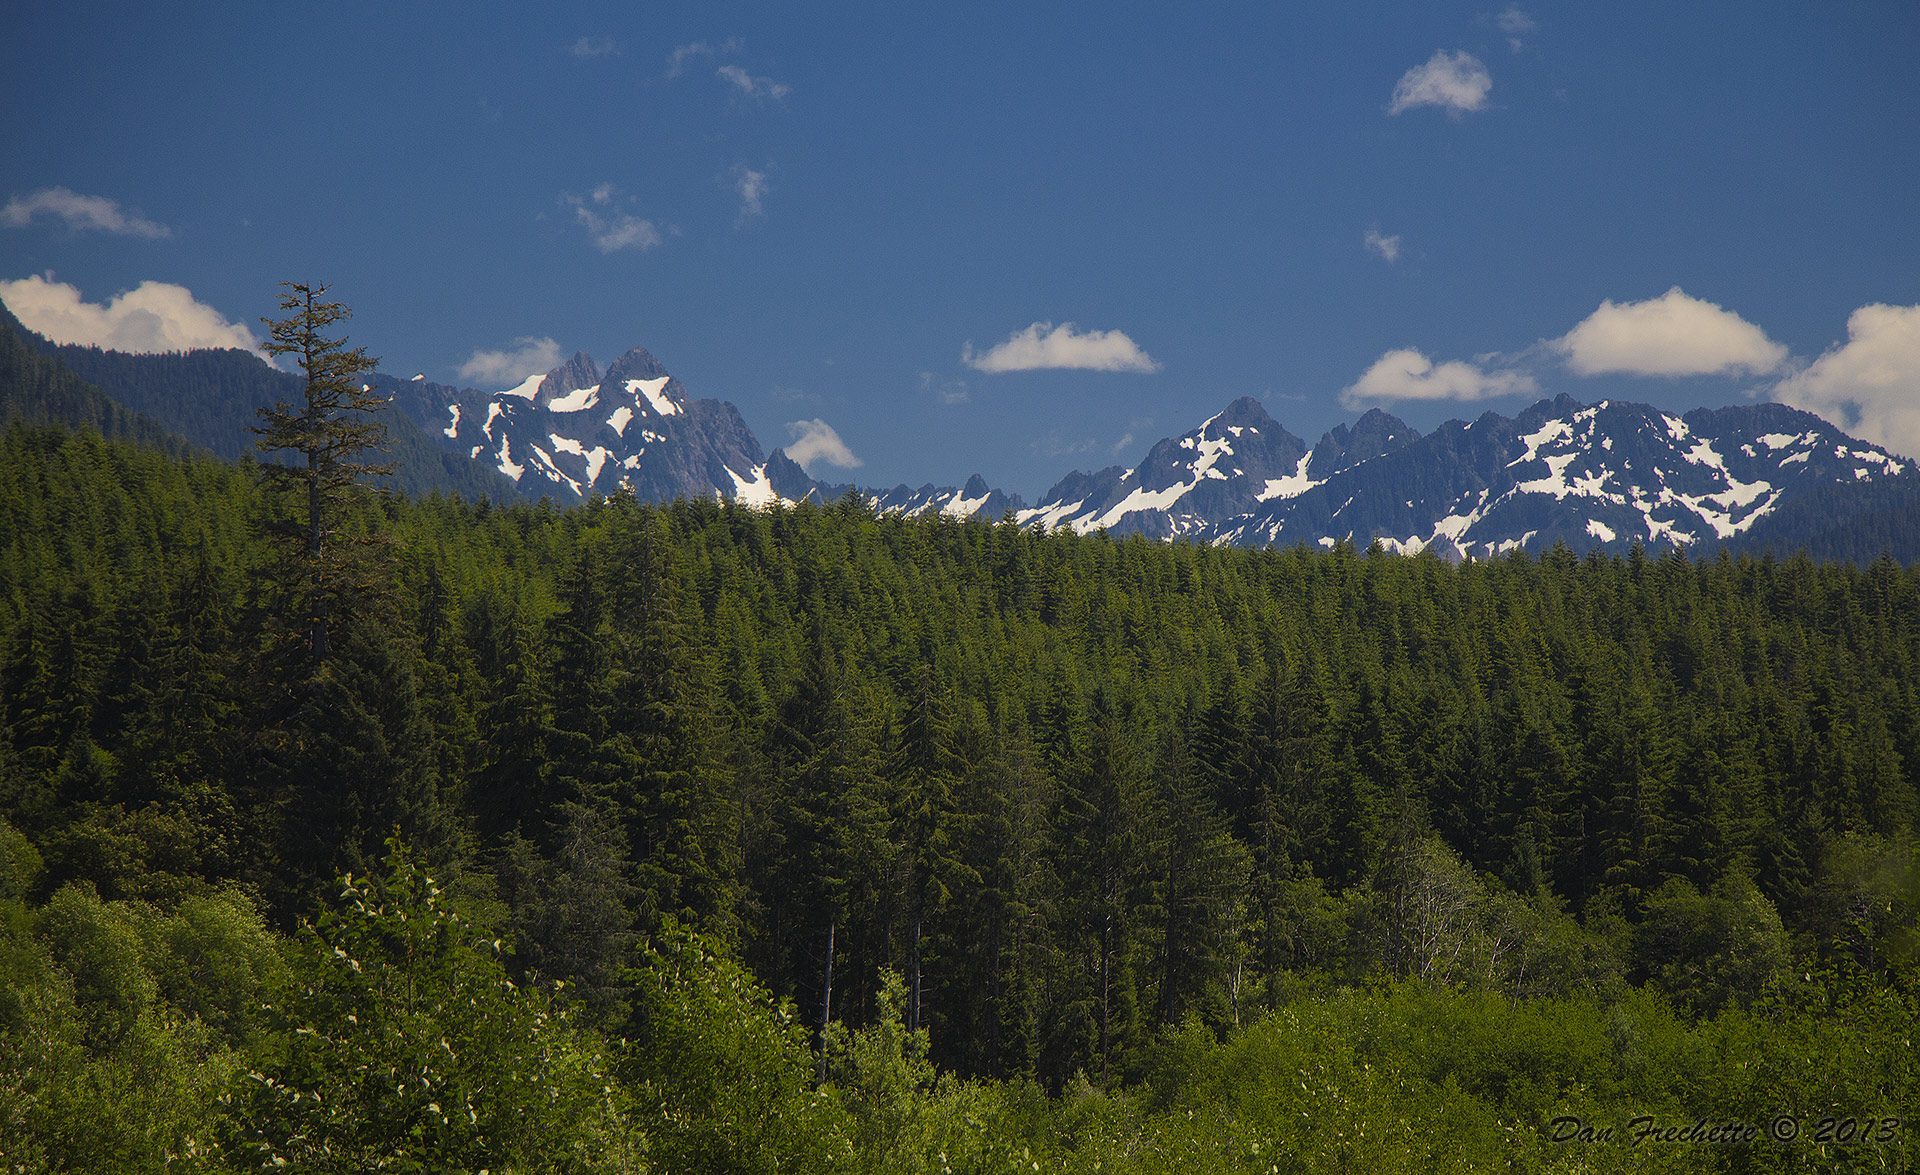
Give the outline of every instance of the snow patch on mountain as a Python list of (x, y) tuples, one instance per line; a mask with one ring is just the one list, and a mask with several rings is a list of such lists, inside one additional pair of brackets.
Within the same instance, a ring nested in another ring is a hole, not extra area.
[(648, 380), (638, 379), (628, 380), (625, 385), (628, 392), (643, 396), (656, 414), (664, 417), (678, 415), (682, 410), (662, 393), (670, 377), (663, 377)]
[(548, 412), (567, 413), (583, 411), (598, 404), (598, 390), (595, 386), (573, 390), (550, 401), (547, 405)]
[(1298, 465), (1292, 473), (1280, 478), (1269, 478), (1256, 496), (1257, 501), (1265, 501), (1295, 497), (1321, 483), (1312, 478), (1309, 471), (1313, 456), (1311, 451), (1301, 457)]
[(529, 377), (520, 384), (496, 394), (503, 396), (513, 396), (523, 398), (530, 401), (535, 399), (547, 376), (543, 374)]

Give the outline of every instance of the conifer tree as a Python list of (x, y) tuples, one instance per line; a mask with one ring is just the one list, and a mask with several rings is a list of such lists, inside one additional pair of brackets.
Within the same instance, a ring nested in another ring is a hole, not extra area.
[(371, 392), (361, 378), (375, 369), (379, 360), (325, 332), (352, 314), (343, 303), (322, 300), (329, 286), (286, 282), (279, 303), (287, 317), (263, 320), (271, 334), (265, 348), (273, 356), (293, 355), (304, 377), (304, 404), (291, 406), (285, 399), (257, 411), (263, 423), (254, 428), (260, 450), (294, 457), (297, 463), (265, 462), (258, 468), (271, 483), (305, 493), (304, 524), (284, 528), (285, 537), (299, 549), (293, 560), (303, 575), (308, 649), (316, 666), (324, 664), (329, 654), (329, 622), (337, 602), (361, 580), (355, 543), (336, 530), (342, 505), (354, 485), (363, 477), (389, 474), (394, 466), (363, 461), (364, 453), (384, 450), (387, 430), (367, 415), (385, 408), (387, 401)]

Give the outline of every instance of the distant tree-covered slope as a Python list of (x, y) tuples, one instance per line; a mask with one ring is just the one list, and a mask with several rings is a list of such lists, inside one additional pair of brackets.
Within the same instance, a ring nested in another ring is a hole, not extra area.
[[(296, 403), (302, 393), (298, 377), (272, 368), (253, 353), (236, 349), (206, 350), (158, 354), (133, 354), (86, 346), (56, 344), (26, 329), (10, 313), (0, 322), (37, 352), (101, 390), (117, 405), (152, 420), (221, 457), (236, 459), (254, 452), (256, 411), (283, 398)], [(437, 490), (472, 499), (512, 500), (523, 496), (514, 483), (490, 469), (434, 445), (405, 412), (382, 414), (389, 436), (389, 454), (396, 467), (388, 485), (413, 496)]]
[(15, 419), (38, 424), (59, 424), (74, 428), (90, 427), (105, 437), (150, 446), (179, 456), (190, 448), (186, 441), (146, 416), (131, 411), (57, 362), (39, 353), (26, 342), (24, 329), (6, 308), (0, 304), (0, 425)]
[(1885, 554), (1907, 567), (1920, 562), (1920, 487), (1904, 481), (1891, 481), (1868, 485), (1833, 484), (1779, 510), (1738, 541), (1727, 544), (1732, 550), (1757, 554), (1770, 552), (1780, 558), (1803, 553), (1818, 561), (1845, 561), (1864, 567)]

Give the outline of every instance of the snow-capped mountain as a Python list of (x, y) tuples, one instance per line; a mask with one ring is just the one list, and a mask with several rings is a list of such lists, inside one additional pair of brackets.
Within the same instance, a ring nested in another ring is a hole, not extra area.
[[(609, 492), (624, 484), (645, 500), (719, 494), (765, 504), (779, 498), (757, 440), (732, 403), (689, 398), (683, 385), (644, 349), (634, 348), (613, 362), (603, 375), (586, 353), (577, 353), (567, 363), (509, 389), (489, 393), (434, 384), (419, 376), (407, 381), (376, 375), (374, 386), (384, 390), (442, 444), (492, 466), (534, 496), (546, 491), (566, 501)], [(778, 473), (802, 472), (789, 461)]]
[(1023, 522), (1070, 527), (1083, 533), (1102, 528), (1118, 533), (1141, 533), (1151, 537), (1211, 540), (1219, 524), (1254, 511), (1263, 501), (1298, 491), (1310, 462), (1306, 445), (1275, 422), (1254, 398), (1242, 397), (1189, 434), (1157, 442), (1140, 465), (1131, 470), (1116, 466), (1087, 475), (1076, 471), (1051, 489), (1038, 506), (1019, 515)]
[(1699, 547), (1737, 542), (1783, 508), (1834, 483), (1863, 486), (1887, 479), (1919, 478), (1912, 464), (1846, 435), (1817, 417), (1776, 403), (1698, 410), (1677, 417), (1646, 405), (1606, 401), (1589, 407), (1564, 396), (1535, 404), (1512, 421), (1489, 412), (1472, 423), (1455, 421), (1221, 529), (1218, 539), (1236, 543), (1380, 543), (1392, 550), (1483, 556), (1517, 548), (1538, 550), (1561, 540), (1577, 551), (1599, 546)]
[(857, 489), (885, 513), (996, 518), (1025, 507), (1019, 498), (988, 487), (977, 474), (962, 488), (928, 486), (879, 490), (817, 482), (779, 448), (763, 459), (759, 443), (732, 403), (690, 399), (683, 385), (644, 349), (629, 350), (603, 374), (584, 351), (550, 372), (501, 391), (489, 392), (439, 385), (418, 374), (406, 381), (379, 374), (369, 384), (385, 392), (441, 444), (501, 472), (530, 496), (551, 495), (563, 500), (580, 499), (626, 486), (644, 500), (717, 495), (756, 504), (831, 501)]
[(1512, 420), (1489, 412), (1472, 422), (1450, 421), (1426, 436), (1378, 409), (1325, 435), (1309, 452), (1250, 399), (1240, 400), (1190, 434), (1158, 443), (1139, 468), (1068, 475), (1022, 521), (1241, 545), (1379, 543), (1394, 551), (1483, 556), (1517, 548), (1538, 550), (1562, 540), (1575, 550), (1630, 544), (1690, 547), (1734, 542), (1826, 487), (1920, 482), (1913, 463), (1846, 435), (1817, 417), (1775, 403), (1700, 410), (1678, 417), (1638, 403), (1604, 402), (1589, 407), (1564, 396), (1535, 404)]
[(989, 487), (979, 474), (973, 474), (962, 488), (937, 487), (929, 483), (915, 489), (902, 484), (886, 490), (848, 485), (819, 485), (816, 492), (818, 498), (832, 501), (850, 490), (858, 491), (867, 497), (878, 511), (912, 517), (941, 514), (958, 519), (998, 520), (1010, 510), (1017, 515), (1026, 508), (1021, 496)]
[(510, 478), (526, 492), (573, 500), (626, 487), (645, 500), (718, 495), (760, 505), (863, 494), (882, 512), (996, 520), (1010, 514), (1023, 524), (1237, 545), (1379, 543), (1391, 550), (1477, 557), (1565, 542), (1577, 551), (1632, 544), (1697, 548), (1760, 540), (1888, 486), (1920, 496), (1920, 471), (1909, 461), (1851, 437), (1816, 417), (1775, 403), (1671, 414), (1646, 405), (1609, 401), (1587, 406), (1565, 397), (1537, 403), (1511, 419), (1489, 412), (1471, 422), (1453, 420), (1425, 435), (1379, 409), (1326, 433), (1311, 447), (1281, 426), (1252, 398), (1237, 399), (1191, 432), (1156, 443), (1138, 466), (1068, 474), (1033, 507), (973, 476), (964, 486), (877, 489), (819, 482), (778, 449), (768, 457), (731, 403), (696, 399), (645, 350), (635, 348), (602, 373), (585, 353), (513, 388), (492, 392), (373, 377), (437, 442)]

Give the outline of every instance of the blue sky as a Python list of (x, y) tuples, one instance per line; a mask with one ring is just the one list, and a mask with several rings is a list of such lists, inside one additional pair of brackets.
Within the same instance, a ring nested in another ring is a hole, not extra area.
[(814, 474), (875, 484), (958, 483), (973, 471), (1032, 500), (1069, 469), (1130, 462), (1245, 394), (1306, 440), (1376, 404), (1421, 428), (1562, 393), (1687, 408), (1783, 397), (1910, 455), (1920, 452), (1920, 10), (1911, 0), (1825, 4), (844, 5), (410, 4), (140, 6), (30, 0), (9, 9), (0, 43), (0, 297), (74, 333), (130, 347), (206, 342), (273, 312), (278, 281), (325, 281), (357, 312), (351, 332), (396, 374), (502, 389), (551, 355), (648, 347), (697, 395), (732, 400), (769, 449), (823, 421), (844, 446), (815, 445)]

